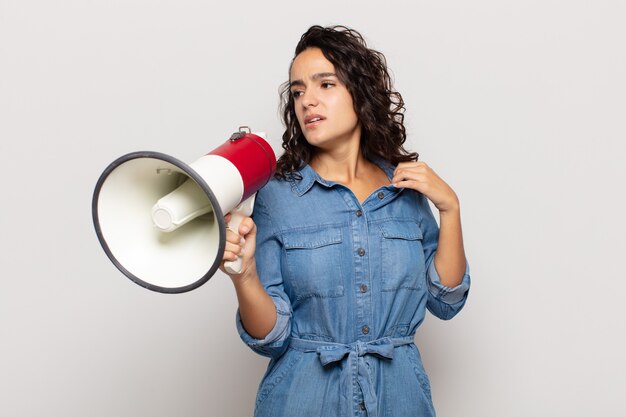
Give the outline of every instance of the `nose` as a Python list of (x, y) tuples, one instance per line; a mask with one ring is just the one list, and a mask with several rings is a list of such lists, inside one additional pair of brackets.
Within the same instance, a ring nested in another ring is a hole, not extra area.
[(308, 90), (304, 91), (301, 97), (301, 102), (304, 107), (313, 107), (317, 106), (318, 102), (318, 99), (313, 89), (306, 89)]

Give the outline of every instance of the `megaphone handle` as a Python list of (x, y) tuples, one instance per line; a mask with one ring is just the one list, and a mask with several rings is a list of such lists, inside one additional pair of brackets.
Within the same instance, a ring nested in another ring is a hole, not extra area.
[[(227, 226), (231, 230), (238, 234), (239, 227), (244, 218), (249, 217), (252, 213), (256, 193), (251, 196), (230, 212), (231, 214), (231, 219)], [(238, 257), (235, 261), (227, 261), (224, 263), (224, 267), (227, 272), (231, 274), (238, 274), (242, 272), (243, 263), (242, 258)]]

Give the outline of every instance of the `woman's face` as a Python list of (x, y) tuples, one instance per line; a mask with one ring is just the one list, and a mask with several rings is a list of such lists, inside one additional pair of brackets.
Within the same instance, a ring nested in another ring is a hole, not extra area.
[(309, 48), (297, 55), (291, 67), (290, 80), (290, 87), (294, 102), (294, 109), (301, 129), (307, 141), (312, 145), (322, 149), (328, 150), (343, 143), (360, 140), (361, 129), (357, 114), (354, 110), (353, 100), (345, 85), (338, 78), (333, 64), (325, 58), (320, 48)]

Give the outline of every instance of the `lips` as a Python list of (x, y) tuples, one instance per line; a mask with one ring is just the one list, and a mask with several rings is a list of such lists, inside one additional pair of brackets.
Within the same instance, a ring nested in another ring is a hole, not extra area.
[(305, 124), (305, 125), (309, 125), (325, 120), (325, 117), (322, 116), (318, 114), (313, 114), (306, 116), (304, 120)]

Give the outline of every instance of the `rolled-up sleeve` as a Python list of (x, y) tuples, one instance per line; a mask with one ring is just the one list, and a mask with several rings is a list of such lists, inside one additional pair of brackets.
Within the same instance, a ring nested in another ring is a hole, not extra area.
[(287, 349), (291, 330), (291, 324), (292, 310), (290, 301), (284, 290), (281, 269), (281, 244), (274, 234), (270, 216), (259, 192), (256, 196), (253, 217), (257, 227), (257, 236), (255, 256), (259, 277), (264, 288), (273, 301), (276, 307), (277, 319), (273, 329), (262, 339), (255, 339), (245, 330), (238, 310), (236, 316), (236, 326), (241, 338), (252, 350), (261, 355), (273, 358), (280, 356)]
[(448, 287), (442, 284), (436, 269), (434, 259), (437, 248), (439, 235), (439, 228), (434, 217), (427, 200), (422, 194), (418, 194), (418, 203), (422, 217), (420, 226), (423, 233), (423, 244), (425, 258), (426, 278), (428, 293), (427, 307), (430, 312), (437, 317), (444, 320), (448, 320), (454, 317), (463, 307), (467, 299), (470, 287), (470, 280), (469, 265), (466, 260), (466, 268), (461, 283), (454, 287)]
[(290, 323), (291, 313), (288, 306), (282, 300), (272, 297), (276, 305), (277, 316), (277, 320), (273, 328), (264, 339), (256, 339), (249, 335), (243, 326), (239, 312), (237, 310), (236, 321), (237, 329), (242, 340), (253, 350), (261, 355), (269, 357), (276, 357), (281, 355), (284, 351), (286, 347), (284, 342), (288, 339), (290, 328)]
[(450, 319), (456, 315), (463, 307), (467, 299), (469, 291), (470, 285), (469, 265), (466, 261), (466, 269), (464, 275), (460, 284), (454, 287), (448, 287), (441, 284), (439, 276), (436, 270), (434, 262), (431, 262), (427, 270), (427, 280), (429, 293), (427, 307), (430, 312), (439, 318), (446, 320)]

